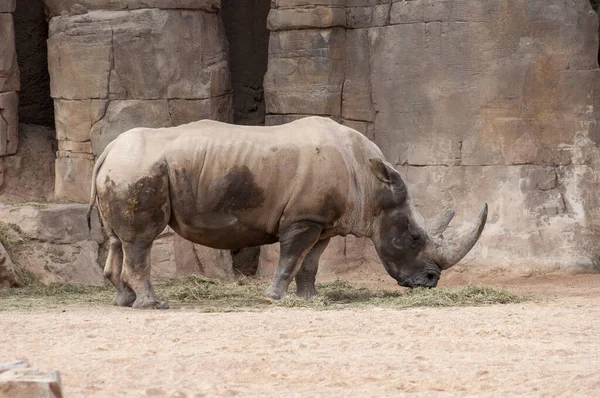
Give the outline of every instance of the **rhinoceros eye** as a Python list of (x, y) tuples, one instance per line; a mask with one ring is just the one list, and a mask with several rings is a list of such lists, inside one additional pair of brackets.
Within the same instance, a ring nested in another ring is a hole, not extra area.
[(419, 246), (421, 239), (421, 234), (415, 231), (409, 231), (408, 234), (409, 245), (411, 248), (415, 248)]

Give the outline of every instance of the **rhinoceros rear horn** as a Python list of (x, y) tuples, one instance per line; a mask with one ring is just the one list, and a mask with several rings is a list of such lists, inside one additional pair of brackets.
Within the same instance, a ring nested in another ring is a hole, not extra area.
[[(488, 208), (486, 203), (481, 210), (476, 220), (471, 224), (469, 229), (456, 238), (450, 240), (442, 239), (440, 230), (444, 230), (450, 221), (453, 215), (453, 211), (449, 211), (427, 223), (428, 242), (423, 252), (424, 257), (433, 261), (443, 270), (450, 268), (457, 263), (468, 253), (478, 240), (486, 224)], [(438, 235), (434, 234), (439, 231)]]
[(436, 237), (441, 237), (442, 233), (444, 232), (451, 221), (455, 214), (455, 209), (451, 209), (444, 212), (431, 219), (425, 221), (425, 228), (429, 236)]

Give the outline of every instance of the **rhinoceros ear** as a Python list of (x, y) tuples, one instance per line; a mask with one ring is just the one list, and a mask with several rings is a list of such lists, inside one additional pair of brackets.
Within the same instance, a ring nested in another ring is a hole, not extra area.
[(382, 181), (386, 183), (392, 183), (393, 179), (391, 171), (380, 158), (373, 158), (369, 160), (371, 164), (371, 168), (377, 178)]

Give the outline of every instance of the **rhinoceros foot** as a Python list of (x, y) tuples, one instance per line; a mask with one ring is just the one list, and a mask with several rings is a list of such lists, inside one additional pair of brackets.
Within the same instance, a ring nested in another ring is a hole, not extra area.
[(169, 309), (169, 306), (167, 302), (161, 302), (157, 300), (153, 299), (143, 299), (137, 298), (134, 303), (133, 302), (132, 308), (139, 309), (157, 309), (162, 310)]
[(124, 288), (124, 289), (117, 293), (112, 302), (112, 305), (124, 307), (131, 307), (136, 299), (136, 294), (128, 287)]
[(304, 286), (298, 285), (296, 293), (297, 296), (301, 298), (307, 299), (307, 300), (312, 298), (318, 294), (317, 289), (313, 286)]
[(270, 288), (265, 292), (264, 298), (269, 301), (270, 300), (276, 301), (281, 300), (284, 296), (285, 298), (285, 292), (278, 291), (274, 289)]

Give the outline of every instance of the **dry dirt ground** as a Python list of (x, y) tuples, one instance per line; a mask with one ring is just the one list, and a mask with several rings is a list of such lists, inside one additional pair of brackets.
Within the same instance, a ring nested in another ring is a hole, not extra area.
[(0, 362), (21, 358), (27, 358), (33, 366), (45, 370), (56, 369), (61, 372), (64, 391), (68, 397), (163, 396), (177, 397), (250, 396), (272, 397), (315, 396), (399, 396), (407, 394), (418, 396), (600, 396), (600, 274), (486, 283), (506, 287), (513, 292), (531, 294), (537, 299), (527, 303), (478, 307), (394, 309), (369, 307), (328, 310), (273, 308), (257, 312), (203, 313), (192, 307), (182, 307), (166, 311), (140, 311), (103, 306), (0, 311)]

